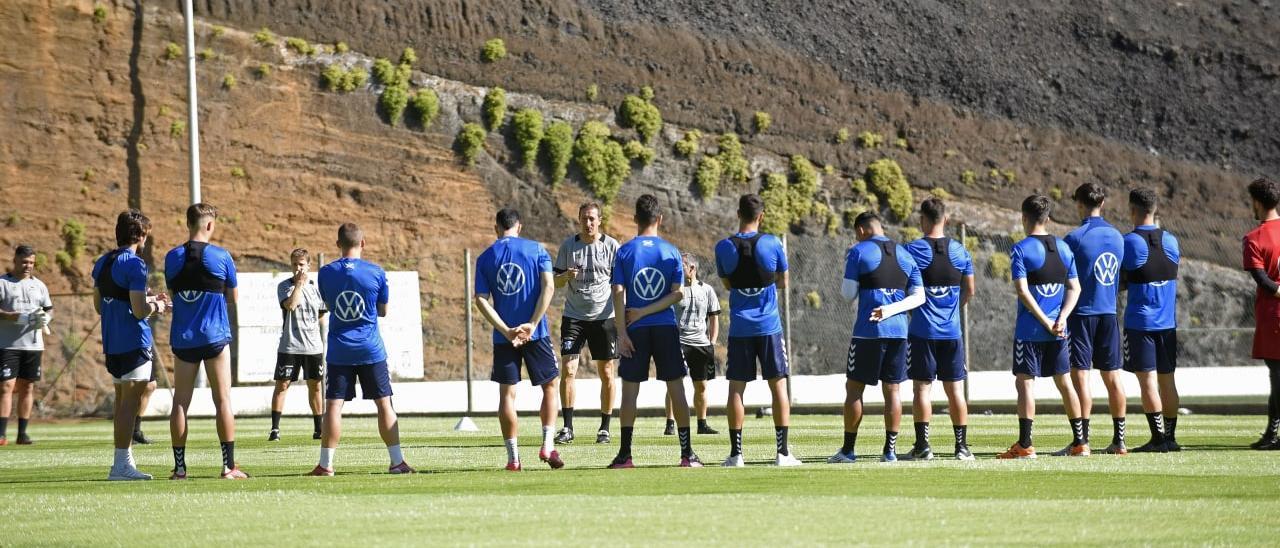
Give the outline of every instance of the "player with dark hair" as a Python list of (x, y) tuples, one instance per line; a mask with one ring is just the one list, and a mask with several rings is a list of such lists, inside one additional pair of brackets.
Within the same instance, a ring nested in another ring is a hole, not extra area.
[(601, 207), (596, 202), (585, 202), (578, 209), (579, 231), (565, 240), (558, 249), (554, 266), (556, 288), (566, 287), (563, 315), (560, 326), (561, 350), (559, 383), (564, 426), (556, 435), (555, 443), (571, 443), (574, 439), (573, 425), (575, 398), (575, 381), (582, 348), (586, 346), (595, 362), (600, 382), (600, 426), (597, 432), (596, 443), (608, 443), (610, 439), (610, 426), (615, 390), (613, 363), (617, 356), (617, 336), (613, 319), (614, 311), (610, 286), (610, 276), (619, 243), (613, 238), (601, 232)]
[(541, 387), (542, 401), (540, 411), (542, 438), (539, 459), (555, 470), (563, 467), (564, 463), (554, 445), (559, 370), (545, 315), (554, 294), (554, 282), (550, 256), (540, 243), (519, 237), (522, 227), (518, 211), (509, 208), (498, 211), (495, 220), (496, 241), (478, 257), (475, 278), (475, 302), (482, 315), (493, 327), (493, 366), (491, 379), (499, 385), (499, 418), (508, 457), (506, 470), (519, 472), (522, 468), (517, 446), (518, 418), (515, 406), (516, 386), (521, 379), (520, 368), (523, 362), (531, 384)]
[(323, 410), (322, 388), (324, 355), (323, 336), (326, 309), (315, 281), (309, 279), (310, 255), (306, 249), (296, 248), (289, 254), (294, 276), (280, 282), (277, 287), (277, 298), (281, 306), (283, 320), (274, 375), (275, 385), (272, 398), (271, 425), (268, 441), (280, 441), (279, 428), (286, 394), (291, 382), (296, 382), (301, 377), (305, 379), (313, 422), (313, 439), (321, 439)]
[(758, 373), (768, 382), (772, 398), (776, 448), (775, 464), (779, 466), (797, 466), (803, 463), (790, 452), (789, 439), (790, 407), (787, 384), (790, 373), (789, 363), (778, 305), (777, 290), (786, 287), (789, 277), (786, 253), (777, 237), (759, 232), (759, 226), (766, 213), (763, 200), (757, 194), (743, 194), (738, 202), (738, 232), (719, 242), (715, 248), (717, 271), (724, 285), (729, 290), (730, 320), (726, 377), (731, 382), (726, 406), (732, 451), (722, 465), (730, 467), (744, 467), (742, 441), (745, 411), (742, 397), (748, 382), (756, 380)]
[(931, 387), (935, 379), (942, 381), (955, 437), (954, 456), (960, 460), (974, 460), (967, 443), (967, 403), (962, 382), (967, 378), (966, 355), (961, 330), (960, 311), (971, 299), (976, 289), (972, 257), (962, 243), (947, 237), (945, 229), (949, 218), (945, 203), (939, 198), (928, 198), (920, 205), (921, 227), (925, 236), (908, 244), (905, 249), (917, 263), (926, 292), (926, 303), (911, 315), (908, 331), (908, 376), (913, 382), (913, 416), (916, 439), (910, 454), (911, 460), (930, 460), (934, 456), (929, 441), (929, 429), (932, 412)]
[(1122, 266), (1122, 288), (1128, 292), (1124, 320), (1124, 338), (1125, 370), (1136, 374), (1141, 392), (1142, 405), (1153, 438), (1133, 452), (1181, 451), (1175, 437), (1179, 399), (1174, 376), (1177, 363), (1176, 304), (1180, 251), (1178, 240), (1156, 224), (1158, 195), (1148, 187), (1131, 190), (1129, 201), (1134, 230), (1124, 236), (1124, 256)]
[(680, 254), (676, 247), (658, 236), (663, 215), (656, 197), (646, 194), (637, 198), (634, 217), (638, 236), (619, 247), (611, 277), (619, 355), (619, 376), (623, 381), (621, 413), (621, 447), (608, 468), (633, 468), (632, 453), (633, 430), (640, 383), (648, 380), (651, 357), (659, 380), (665, 382), (678, 426), (678, 437), (681, 448), (680, 467), (701, 467), (702, 463), (693, 450), (690, 433), (688, 400), (685, 395), (683, 381), (688, 372), (681, 350), (674, 305), (681, 300), (684, 275)]
[(1031, 195), (1023, 201), (1021, 208), (1023, 228), (1029, 236), (1015, 244), (1011, 252), (1011, 273), (1018, 300), (1013, 368), (1016, 389), (1019, 421), (1019, 439), (1005, 452), (998, 455), (1000, 459), (1037, 458), (1033, 443), (1033, 424), (1035, 413), (1034, 381), (1038, 377), (1052, 377), (1062, 397), (1073, 435), (1072, 441), (1065, 454), (1071, 456), (1087, 456), (1091, 452), (1083, 437), (1083, 420), (1080, 414), (1080, 403), (1068, 377), (1070, 369), (1067, 321), (1077, 302), (1080, 292), (1074, 255), (1066, 243), (1049, 234), (1046, 230), (1053, 204), (1047, 196)]
[[(715, 344), (719, 334), (719, 318), (721, 306), (714, 289), (698, 278), (699, 264), (697, 257), (690, 253), (682, 253), (686, 283), (682, 290), (682, 297), (675, 309), (679, 324), (681, 348), (687, 364), (694, 391), (693, 406), (697, 421), (697, 433), (701, 435), (711, 435), (720, 433), (707, 424), (707, 412), (706, 383), (716, 377)], [(665, 405), (667, 424), (663, 434), (675, 435), (675, 420), (671, 400), (668, 395)]]
[[(1078, 267), (1081, 292), (1078, 304), (1067, 321), (1071, 351), (1071, 380), (1081, 406), (1084, 444), (1089, 444), (1092, 401), (1089, 385), (1089, 371), (1096, 367), (1107, 390), (1109, 407), (1113, 423), (1113, 438), (1104, 453), (1123, 455), (1128, 453), (1125, 441), (1126, 399), (1120, 374), (1122, 365), (1120, 331), (1117, 315), (1120, 268), (1124, 255), (1123, 235), (1101, 217), (1106, 200), (1105, 190), (1096, 183), (1084, 183), (1077, 188), (1073, 197), (1082, 220), (1081, 226), (1067, 235), (1064, 240), (1073, 252)], [(1054, 454), (1061, 456), (1069, 452), (1069, 447)]]
[(1243, 242), (1243, 267), (1253, 278), (1257, 287), (1254, 309), (1256, 322), (1251, 357), (1264, 360), (1269, 370), (1270, 386), (1267, 423), (1260, 439), (1250, 445), (1252, 449), (1269, 450), (1280, 450), (1280, 354), (1280, 256), (1280, 214), (1276, 211), (1280, 202), (1280, 185), (1266, 178), (1258, 178), (1248, 186), (1252, 210), (1260, 224), (1245, 236)]
[(323, 421), (319, 462), (308, 476), (334, 476), (334, 458), (341, 435), (342, 410), (345, 402), (355, 398), (357, 382), (364, 400), (373, 400), (377, 413), (379, 434), (387, 449), (390, 474), (410, 474), (416, 472), (403, 458), (396, 413), (391, 399), (393, 393), (385, 348), (378, 326), (378, 317), (386, 317), (390, 294), (385, 271), (380, 266), (362, 259), (365, 240), (362, 230), (352, 222), (339, 226), (337, 243), (341, 257), (320, 269), (317, 276), (320, 295), (332, 317), (329, 327), (325, 397), (326, 401)]
[(106, 367), (114, 382), (113, 425), (114, 458), (108, 480), (151, 480), (152, 476), (137, 470), (131, 449), (132, 430), (140, 410), (140, 397), (153, 375), (153, 340), (148, 318), (158, 314), (163, 314), (172, 307), (168, 295), (148, 296), (147, 291), (147, 265), (137, 253), (145, 244), (151, 230), (151, 221), (138, 211), (131, 209), (118, 214), (115, 230), (116, 249), (96, 260), (91, 276), (94, 280), (94, 305), (101, 318), (101, 328)]
[(16, 441), (17, 445), (30, 445), (32, 441), (27, 432), (34, 401), (35, 385), (41, 378), (41, 364), (44, 347), (42, 332), (47, 330), (52, 317), (53, 305), (46, 285), (35, 277), (36, 253), (30, 245), (18, 245), (15, 249), (12, 269), (0, 277), (0, 445), (6, 445), (6, 428), (12, 406), (13, 393), (17, 393), (18, 433)]
[(856, 461), (855, 447), (858, 430), (863, 417), (863, 395), (866, 387), (883, 383), (884, 413), (886, 436), (881, 458), (885, 462), (897, 462), (896, 445), (902, 414), (899, 385), (907, 379), (907, 362), (908, 312), (924, 304), (926, 300), (919, 268), (915, 261), (905, 249), (885, 236), (880, 218), (876, 213), (870, 211), (859, 214), (855, 220), (855, 232), (858, 243), (850, 248), (847, 255), (841, 292), (846, 299), (858, 302), (847, 358), (846, 399), (844, 403), (844, 442), (839, 451), (827, 459), (828, 463), (851, 463)]
[(175, 388), (170, 419), (170, 427), (175, 465), (170, 479), (181, 480), (187, 477), (185, 451), (188, 432), (188, 411), (201, 362), (205, 365), (214, 404), (216, 429), (222, 448), (222, 479), (244, 479), (248, 477), (238, 466), (234, 458), (235, 418), (231, 398), (231, 371), (230, 356), (231, 328), (229, 318), (233, 316), (238, 294), (236, 268), (230, 253), (210, 242), (216, 227), (217, 209), (210, 204), (199, 203), (190, 205), (185, 214), (190, 240), (168, 252), (165, 259), (165, 274), (168, 287), (175, 297), (170, 341), (175, 357)]

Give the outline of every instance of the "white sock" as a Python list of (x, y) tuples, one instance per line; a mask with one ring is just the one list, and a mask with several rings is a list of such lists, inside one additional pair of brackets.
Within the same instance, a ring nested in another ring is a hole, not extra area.
[(505, 439), (505, 444), (508, 455), (508, 462), (519, 462), (519, 457), (518, 453), (517, 438)]
[(404, 462), (404, 460), (401, 449), (401, 446), (397, 444), (393, 446), (387, 446), (387, 448), (390, 460), (390, 466), (394, 467), (399, 465)]
[(327, 448), (321, 447), (320, 453), (319, 466), (326, 469), (333, 469), (333, 461), (336, 448)]
[(542, 426), (543, 438), (542, 449), (549, 452), (554, 449), (554, 426)]
[(114, 451), (114, 457), (113, 468), (121, 468), (130, 464), (131, 464), (131, 460), (130, 449), (126, 448), (124, 449), (116, 448)]

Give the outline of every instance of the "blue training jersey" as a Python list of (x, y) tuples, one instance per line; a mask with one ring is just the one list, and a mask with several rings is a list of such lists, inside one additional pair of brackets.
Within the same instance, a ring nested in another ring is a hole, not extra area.
[[(1128, 295), (1124, 318), (1124, 328), (1142, 331), (1159, 331), (1173, 329), (1177, 326), (1176, 313), (1177, 279), (1147, 283), (1127, 283)], [(1124, 235), (1124, 251), (1123, 270), (1127, 273), (1137, 270), (1148, 262), (1149, 250), (1146, 240), (1134, 231)], [(1163, 232), (1162, 241), (1165, 253), (1169, 260), (1176, 264), (1180, 264), (1180, 250), (1178, 241), (1170, 232)], [(1158, 228), (1152, 225), (1135, 226), (1135, 230), (1149, 230)]]
[(1064, 239), (1074, 255), (1080, 274), (1079, 281), (1081, 292), (1077, 306), (1072, 314), (1081, 316), (1116, 315), (1117, 309), (1120, 269), (1124, 254), (1124, 242), (1121, 233), (1101, 217), (1090, 217), (1083, 220), (1082, 225), (1067, 235)]
[(377, 305), (389, 303), (389, 289), (385, 271), (379, 265), (357, 258), (341, 258), (321, 268), (317, 277), (321, 297), (330, 313), (326, 362), (333, 365), (350, 366), (375, 364), (386, 360), (386, 352), (378, 327)]
[[(101, 297), (101, 324), (104, 354), (120, 354), (143, 348), (151, 348), (153, 344), (153, 335), (147, 319), (138, 320), (133, 314), (130, 300)], [(114, 257), (111, 272), (112, 282), (128, 291), (146, 291), (148, 272), (145, 262), (133, 251), (126, 249)], [(92, 278), (96, 280), (106, 265), (107, 254), (97, 260), (92, 270)]]
[[(1035, 272), (1045, 265), (1047, 250), (1042, 242), (1033, 237), (1028, 237), (1014, 245), (1011, 251), (1011, 271), (1013, 280), (1026, 279), (1029, 273)], [(1057, 283), (1029, 285), (1030, 293), (1043, 313), (1051, 320), (1057, 321), (1065, 300), (1066, 285)], [(1027, 342), (1043, 342), (1056, 340), (1055, 336), (1041, 324), (1019, 299), (1015, 329), (1015, 340)], [(1064, 241), (1054, 238), (1068, 279), (1078, 279), (1074, 257), (1069, 246)]]
[[(860, 287), (853, 329), (853, 337), (872, 339), (876, 338), (905, 339), (908, 333), (908, 314), (898, 314), (880, 322), (870, 322), (871, 311), (881, 306), (901, 301), (915, 288), (922, 287), (922, 280), (918, 266), (909, 253), (900, 245), (895, 244), (898, 266), (906, 276), (908, 282), (906, 291), (895, 289), (871, 289)], [(883, 236), (877, 236), (872, 239), (860, 242), (851, 247), (847, 252), (844, 279), (856, 282), (861, 276), (870, 274), (880, 267), (882, 256), (881, 249), (873, 242), (889, 240)]]
[[(624, 286), (626, 290), (626, 309), (642, 308), (670, 294), (676, 285), (684, 285), (684, 274), (682, 261), (678, 248), (658, 236), (639, 236), (622, 245), (617, 252), (611, 278), (611, 284)], [(677, 325), (674, 306), (642, 318), (628, 327)]]
[[(173, 306), (170, 340), (171, 347), (181, 349), (193, 348), (230, 341), (232, 337), (225, 293), (189, 290), (176, 292), (172, 296)], [(209, 243), (205, 248), (202, 257), (204, 270), (214, 277), (223, 281), (228, 289), (237, 287), (236, 268), (229, 251)], [(182, 270), (186, 260), (186, 247), (178, 246), (168, 252), (165, 258), (165, 278), (171, 283)]]
[[(771, 335), (783, 332), (779, 311), (776, 285), (771, 284), (763, 288), (733, 289), (729, 291), (730, 317), (729, 337), (749, 337)], [(762, 269), (769, 272), (783, 273), (788, 270), (787, 257), (780, 240), (771, 234), (764, 234), (756, 241), (755, 260)], [(738, 266), (739, 254), (731, 239), (724, 239), (715, 246), (717, 274), (722, 278), (728, 278)], [(736, 237), (749, 238), (757, 233), (738, 233)]]
[[(961, 286), (925, 286), (926, 303), (912, 312), (909, 325), (909, 334), (913, 337), (937, 340), (952, 340), (961, 338), (960, 307)], [(974, 274), (972, 257), (960, 241), (950, 240), (947, 260), (964, 276), (970, 276)], [(933, 246), (929, 240), (921, 238), (912, 242), (905, 247), (922, 273), (935, 261)]]
[[(511, 328), (529, 322), (536, 308), (542, 289), (542, 273), (552, 272), (552, 261), (544, 247), (537, 242), (517, 237), (504, 237), (497, 240), (478, 257), (475, 278), (475, 290), (477, 294), (489, 294), (500, 318)], [(545, 314), (536, 323), (531, 340), (541, 339), (550, 335)], [(495, 329), (492, 335), (494, 344), (510, 344), (509, 340)]]

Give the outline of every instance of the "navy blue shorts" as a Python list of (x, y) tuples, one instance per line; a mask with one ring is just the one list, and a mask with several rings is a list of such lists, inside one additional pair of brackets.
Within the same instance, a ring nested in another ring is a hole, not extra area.
[(688, 371), (683, 355), (677, 327), (673, 325), (660, 325), (629, 328), (628, 335), (633, 345), (633, 351), (631, 357), (621, 357), (618, 370), (620, 378), (628, 382), (643, 382), (649, 379), (649, 367), (651, 357), (656, 369), (656, 378), (661, 381), (669, 381), (681, 379), (687, 375)]
[(150, 370), (148, 378), (141, 378), (142, 373), (138, 372), (133, 375), (134, 378), (126, 379), (131, 381), (142, 382), (155, 381), (154, 368), (149, 365), (153, 360), (151, 348), (139, 348), (134, 350), (117, 354), (107, 354), (105, 362), (107, 370), (115, 380), (127, 380), (123, 378), (146, 364)]
[(504, 385), (515, 385), (521, 380), (520, 369), (522, 362), (526, 369), (531, 383), (536, 386), (541, 386), (554, 379), (560, 374), (550, 337), (544, 337), (535, 341), (528, 342), (516, 348), (511, 344), (495, 344), (491, 380)]
[(766, 380), (789, 376), (789, 363), (784, 339), (782, 333), (748, 337), (728, 337), (728, 356), (726, 372), (726, 379), (747, 382), (757, 379), (757, 361), (760, 375)]
[(1027, 375), (1033, 377), (1047, 377), (1066, 374), (1070, 371), (1070, 350), (1069, 341), (1059, 339), (1051, 341), (1014, 341), (1014, 356), (1013, 373)]
[(909, 336), (907, 353), (908, 369), (908, 378), (915, 381), (931, 382), (936, 379), (946, 382), (964, 381), (967, 377), (963, 339), (927, 339)]
[(1068, 323), (1071, 357), (1070, 366), (1074, 369), (1088, 370), (1094, 368), (1103, 371), (1114, 371), (1120, 369), (1123, 364), (1121, 354), (1121, 342), (1119, 324), (1115, 314), (1085, 316), (1075, 315), (1069, 316)]
[(174, 355), (180, 360), (186, 362), (198, 365), (203, 361), (215, 358), (221, 354), (230, 341), (228, 340), (201, 346), (181, 349), (177, 348), (173, 348)]
[(1126, 329), (1124, 333), (1124, 349), (1125, 361), (1124, 370), (1131, 372), (1148, 372), (1155, 371), (1160, 374), (1171, 374), (1176, 370), (1177, 354), (1177, 344), (1176, 329), (1172, 329), (1160, 331), (1143, 331)]
[(326, 373), (326, 382), (325, 399), (350, 401), (355, 398), (357, 380), (360, 386), (363, 399), (372, 400), (393, 396), (388, 366), (384, 360), (373, 364), (357, 365), (339, 365), (329, 364)]
[(906, 354), (907, 340), (900, 339), (879, 338), (875, 339), (851, 338), (847, 359), (847, 378), (873, 387), (881, 381), (891, 384), (897, 384), (907, 380), (907, 371)]

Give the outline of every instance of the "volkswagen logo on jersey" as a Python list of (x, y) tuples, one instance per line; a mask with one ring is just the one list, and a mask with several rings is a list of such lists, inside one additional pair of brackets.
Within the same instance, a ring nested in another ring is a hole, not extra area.
[(1117, 256), (1109, 251), (1099, 256), (1095, 261), (1093, 267), (1093, 274), (1098, 283), (1104, 286), (1111, 286), (1116, 283), (1119, 271), (1120, 262)]
[(761, 287), (762, 288), (755, 288), (735, 289), (736, 292), (745, 297), (754, 297), (759, 295), (764, 292), (765, 288)]
[(183, 301), (189, 303), (194, 303), (200, 299), (202, 291), (192, 290), (186, 290), (177, 292), (177, 296)]
[(1148, 284), (1151, 287), (1162, 287), (1168, 284), (1171, 280), (1162, 280), (1160, 281), (1154, 281)]
[(498, 290), (501, 294), (509, 296), (514, 295), (520, 291), (524, 286), (526, 281), (524, 272), (520, 266), (514, 263), (505, 263), (498, 268), (496, 284)]
[(1053, 297), (1059, 294), (1063, 288), (1063, 284), (1049, 283), (1051, 284), (1041, 284), (1035, 286), (1035, 290), (1038, 295), (1044, 298), (1048, 298)]
[(882, 288), (878, 290), (887, 298), (892, 298), (898, 295), (899, 290), (891, 288)]
[(666, 280), (662, 273), (656, 269), (651, 267), (647, 267), (640, 270), (635, 276), (632, 283), (632, 288), (636, 295), (645, 300), (655, 300), (659, 298), (664, 294), (666, 287)]
[(335, 305), (333, 313), (336, 318), (345, 322), (351, 322), (356, 321), (363, 317), (366, 309), (366, 305), (362, 296), (358, 293), (354, 291), (349, 290), (341, 293), (335, 299)]
[(952, 286), (933, 286), (926, 289), (929, 295), (935, 298), (944, 298), (950, 296), (952, 291)]

